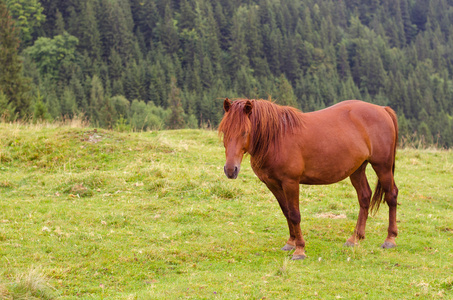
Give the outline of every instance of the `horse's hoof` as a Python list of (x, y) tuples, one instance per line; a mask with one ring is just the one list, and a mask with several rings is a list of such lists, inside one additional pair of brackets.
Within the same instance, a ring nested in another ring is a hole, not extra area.
[(357, 246), (357, 243), (349, 242), (351, 241), (347, 241), (344, 243), (344, 247), (353, 247)]
[(308, 256), (304, 255), (293, 255), (291, 259), (294, 260), (303, 260)]
[(386, 241), (387, 242), (384, 242), (381, 246), (381, 248), (386, 249), (388, 249), (396, 247), (396, 244)]
[(290, 251), (296, 249), (296, 247), (292, 245), (287, 243), (286, 245), (285, 243), (285, 246), (281, 248), (281, 250), (286, 251)]

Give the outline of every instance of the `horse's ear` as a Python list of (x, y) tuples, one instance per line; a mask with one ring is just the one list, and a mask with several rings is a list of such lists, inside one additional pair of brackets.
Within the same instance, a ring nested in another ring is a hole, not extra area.
[(227, 98), (225, 98), (224, 103), (224, 108), (225, 112), (228, 112), (231, 107), (231, 101)]
[(251, 101), (249, 100), (247, 100), (244, 107), (244, 113), (248, 115), (250, 115), (252, 111), (253, 107), (253, 105)]

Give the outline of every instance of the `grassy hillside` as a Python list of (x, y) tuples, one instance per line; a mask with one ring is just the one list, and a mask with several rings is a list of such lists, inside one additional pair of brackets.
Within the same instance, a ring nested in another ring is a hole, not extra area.
[[(330, 186), (301, 186), (302, 231), (306, 240), (308, 259), (301, 261), (290, 261), (290, 254), (280, 250), (287, 238), (287, 225), (276, 201), (265, 187), (254, 175), (246, 158), (238, 180), (229, 180), (223, 175), (224, 151), (216, 132), (200, 130), (165, 131), (141, 133), (123, 133), (85, 128), (0, 124), (0, 298), (9, 299), (141, 299), (211, 298), (226, 299), (338, 299), (412, 299), (453, 298), (453, 155), (452, 151), (399, 149), (397, 159), (396, 180), (400, 190), (398, 220), (399, 227), (398, 248), (389, 250), (378, 248), (386, 236), (388, 208), (384, 205), (376, 216), (369, 218), (366, 239), (356, 248), (344, 248), (343, 244), (354, 228), (358, 211), (356, 196), (349, 180)], [(370, 170), (370, 182), (374, 186), (375, 178)]]

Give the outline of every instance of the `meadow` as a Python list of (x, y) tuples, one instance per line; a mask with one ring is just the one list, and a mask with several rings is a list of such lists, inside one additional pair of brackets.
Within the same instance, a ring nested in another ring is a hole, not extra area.
[[(398, 149), (395, 179), (399, 188), (398, 224), (399, 230), (396, 249), (379, 249), (386, 236), (388, 220), (388, 207), (382, 204), (379, 212), (368, 219), (366, 237), (356, 248), (342, 247), (354, 228), (359, 208), (355, 192), (348, 179), (331, 186), (300, 186), (301, 227), (306, 241), (307, 260), (291, 261), (291, 254), (280, 250), (288, 237), (287, 224), (274, 197), (254, 175), (247, 157), (243, 162), (239, 179), (229, 181), (223, 173), (224, 149), (216, 132), (208, 130), (184, 130), (141, 132), (119, 132), (83, 127), (51, 124), (31, 125), (0, 123), (0, 299), (316, 299), (453, 299), (453, 151), (433, 149)], [(376, 178), (369, 167), (369, 181), (374, 189)]]

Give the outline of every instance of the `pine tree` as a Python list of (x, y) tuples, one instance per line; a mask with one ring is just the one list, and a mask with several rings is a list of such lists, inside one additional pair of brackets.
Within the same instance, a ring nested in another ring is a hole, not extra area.
[(263, 48), (263, 44), (261, 34), (258, 27), (259, 26), (259, 22), (256, 9), (252, 7), (248, 12), (246, 20), (245, 35), (245, 39), (248, 44), (247, 55), (249, 59), (251, 68), (253, 69), (256, 77), (267, 76), (269, 72), (265, 58)]
[(252, 69), (249, 68), (245, 66), (242, 66), (238, 71), (235, 77), (235, 81), (234, 83), (235, 89), (239, 96), (247, 98), (254, 98), (255, 93), (255, 89), (257, 85), (257, 82), (255, 78), (252, 73)]
[(165, 15), (159, 31), (160, 36), (160, 40), (162, 44), (168, 53), (173, 54), (178, 50), (179, 46), (179, 37), (172, 14), (172, 10), (168, 4), (165, 8)]
[[(18, 32), (15, 27), (14, 23), (4, 3), (0, 1), (0, 91), (3, 95), (3, 101), (8, 103), (3, 105), (8, 108), (8, 112), (14, 110), (14, 114), (17, 114), (22, 117), (27, 115), (29, 113), (30, 99), (28, 94), (29, 90), (27, 79), (22, 75), (22, 61), (21, 61), (18, 53), (19, 45)], [(15, 116), (10, 115), (10, 118), (14, 118)]]
[(270, 69), (273, 75), (279, 76), (281, 72), (281, 55), (282, 39), (282, 35), (280, 29), (277, 28), (270, 33), (269, 39), (269, 43), (266, 48), (268, 49), (266, 52), (267, 61)]
[(302, 22), (302, 26), (303, 30), (299, 31), (299, 34), (301, 34), (303, 40), (305, 40), (313, 44), (315, 42), (313, 30), (313, 24), (311, 16), (311, 12), (308, 6), (304, 9), (303, 13), (303, 17), (301, 18)]
[(185, 124), (184, 119), (184, 111), (181, 102), (180, 93), (180, 89), (176, 85), (176, 78), (172, 77), (171, 80), (170, 92), (168, 101), (171, 112), (169, 117), (168, 124), (169, 129), (176, 129), (183, 128)]
[(163, 72), (160, 61), (157, 61), (156, 64), (152, 65), (150, 72), (150, 85), (148, 91), (148, 99), (154, 103), (155, 105), (160, 106), (164, 105), (165, 103), (164, 99), (166, 98), (166, 86)]
[(425, 25), (427, 21), (427, 16), (429, 5), (430, 0), (416, 0), (414, 5), (412, 9), (411, 20), (412, 18), (413, 22), (417, 27), (418, 31), (424, 31), (425, 29)]
[(67, 87), (68, 88), (65, 88), (62, 96), (60, 101), (61, 107), (61, 113), (63, 117), (68, 118), (70, 119), (74, 117), (77, 112), (77, 108), (76, 99), (74, 92)]
[(200, 62), (197, 58), (196, 60), (195, 58), (193, 66), (188, 66), (185, 71), (185, 79), (187, 83), (189, 88), (196, 93), (200, 95), (201, 95), (202, 91), (201, 72), (201, 67)]
[(423, 121), (418, 125), (417, 130), (419, 137), (421, 137), (428, 145), (432, 143), (433, 141), (433, 136), (431, 131), (429, 127), (426, 123), (427, 122)]
[(115, 49), (120, 54), (124, 61), (127, 61), (131, 56), (134, 39), (130, 25), (132, 21), (127, 18), (132, 18), (130, 10), (128, 11), (121, 6), (118, 0), (100, 0), (98, 19), (99, 25), (99, 30), (101, 34), (101, 42), (103, 46), (103, 50), (102, 53), (104, 58), (109, 58), (111, 49)]
[(197, 16), (192, 6), (191, 1), (187, 0), (183, 0), (181, 4), (180, 18), (179, 23), (179, 28), (183, 30), (184, 29), (190, 30), (194, 28), (195, 28), (195, 20)]
[(65, 22), (62, 13), (57, 9), (55, 17), (55, 24), (54, 35), (59, 35), (63, 34), (66, 30), (65, 29)]
[(101, 81), (98, 76), (94, 75), (91, 80), (91, 85), (89, 103), (89, 117), (92, 122), (99, 125), (103, 124), (102, 120), (101, 111), (104, 106), (105, 98), (104, 89)]
[(87, 98), (79, 76), (75, 75), (71, 78), (69, 85), (70, 90), (73, 91), (76, 103), (77, 111), (83, 114), (87, 113), (89, 109), (88, 106)]
[(349, 63), (348, 52), (345, 43), (341, 43), (339, 47), (338, 54), (337, 64), (339, 76), (344, 80), (346, 80), (350, 75), (351, 77), (351, 72)]
[(146, 94), (147, 86), (145, 80), (145, 72), (143, 64), (138, 64), (134, 61), (127, 66), (125, 73), (125, 77), (123, 81), (125, 82), (125, 94), (126, 98), (131, 99), (135, 99), (144, 100), (148, 98)]
[(131, 8), (133, 17), (138, 31), (140, 31), (143, 37), (145, 43), (147, 47), (151, 48), (154, 43), (153, 39), (157, 39), (155, 30), (157, 26), (157, 24), (161, 22), (161, 17), (156, 6), (156, 1), (131, 0)]
[(248, 67), (249, 61), (247, 54), (248, 49), (247, 44), (245, 38), (245, 27), (242, 21), (242, 16), (239, 12), (234, 15), (233, 21), (233, 25), (232, 32), (230, 50), (229, 48), (231, 59), (229, 72), (234, 75), (237, 72), (243, 67)]
[(211, 5), (208, 2), (206, 5), (206, 16), (205, 20), (198, 19), (198, 22), (201, 21), (203, 22), (204, 26), (197, 26), (197, 28), (203, 28), (204, 34), (200, 34), (203, 38), (203, 43), (204, 45), (203, 50), (204, 56), (208, 55), (213, 67), (213, 72), (217, 75), (221, 74), (222, 70), (221, 63), (222, 58), (222, 54), (220, 46), (220, 40), (219, 38), (220, 34), (217, 22), (214, 16)]
[(299, 108), (291, 85), (284, 75), (285, 74), (282, 74), (279, 79), (277, 96), (276, 97), (276, 101), (278, 104), (291, 106)]
[(411, 17), (409, 11), (409, 5), (407, 0), (401, 0), (400, 5), (403, 23), (404, 33), (406, 41), (406, 44), (410, 44), (415, 36), (416, 32), (416, 25), (412, 25)]
[(79, 39), (79, 48), (81, 52), (87, 52), (90, 56), (95, 61), (100, 59), (102, 53), (101, 34), (98, 29), (99, 27), (98, 22), (96, 18), (96, 14), (97, 6), (96, 2), (84, 0), (85, 1), (80, 1), (80, 9), (82, 13), (78, 13), (75, 17), (77, 21), (75, 28), (68, 31), (70, 32)]
[(50, 118), (49, 114), (48, 113), (46, 105), (43, 103), (41, 95), (38, 92), (37, 100), (34, 106), (34, 112), (33, 119), (36, 121), (40, 121), (49, 120)]
[(13, 120), (15, 116), (15, 109), (12, 104), (3, 92), (0, 89), (0, 120), (7, 121)]
[(213, 81), (215, 80), (213, 68), (212, 63), (208, 55), (205, 55), (203, 59), (202, 66), (201, 75), (201, 79), (203, 86), (203, 87), (208, 89), (212, 87)]

